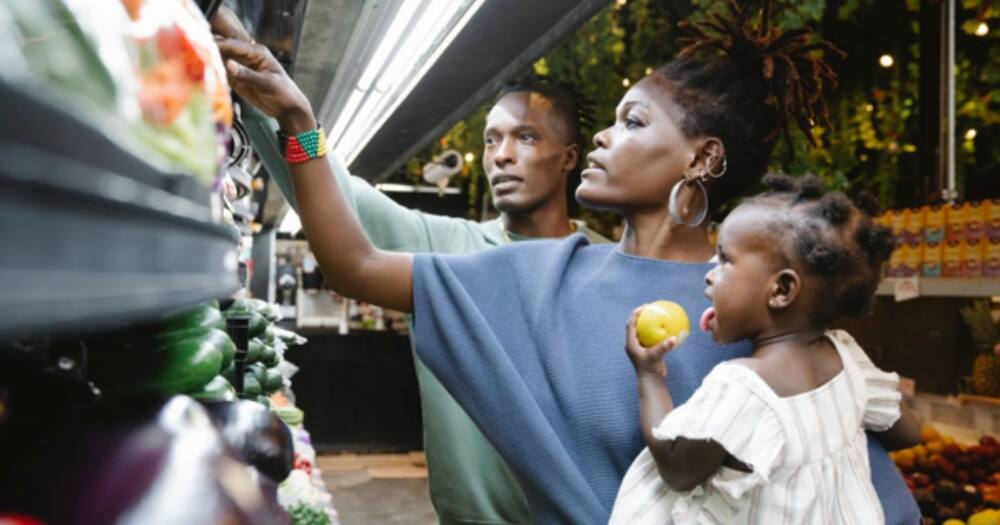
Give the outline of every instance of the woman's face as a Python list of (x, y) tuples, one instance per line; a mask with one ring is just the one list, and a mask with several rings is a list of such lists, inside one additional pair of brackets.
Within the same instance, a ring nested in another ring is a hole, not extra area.
[(618, 106), (614, 125), (597, 133), (594, 138), (595, 149), (588, 155), (588, 166), (582, 173), (582, 182), (576, 193), (577, 200), (586, 207), (623, 212), (646, 209), (666, 209), (666, 204), (672, 187), (694, 163), (696, 156), (695, 142), (684, 136), (679, 126), (682, 113), (674, 103), (669, 93), (667, 83), (661, 76), (654, 75), (645, 78), (627, 92)]

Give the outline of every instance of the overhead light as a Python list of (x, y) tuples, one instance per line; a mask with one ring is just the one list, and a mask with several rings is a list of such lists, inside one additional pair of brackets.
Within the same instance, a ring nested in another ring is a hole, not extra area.
[(989, 25), (984, 21), (978, 24), (975, 30), (975, 35), (981, 37), (987, 35), (989, 31)]
[(894, 64), (894, 58), (889, 54), (882, 54), (879, 59), (879, 64), (884, 68), (891, 68)]
[(464, 157), (466, 163), (472, 163), (475, 159), (475, 155), (471, 152), (467, 152)]
[(974, 140), (977, 135), (977, 130), (974, 128), (969, 128), (964, 135), (964, 138), (969, 141)]
[[(321, 122), (330, 130), (329, 144), (346, 164), (352, 163), (368, 142), (409, 94), (480, 7), (485, 0), (402, 0), (391, 21), (373, 46), (356, 45), (356, 53), (365, 53), (366, 57), (344, 57), (339, 75), (344, 76), (341, 86), (324, 104), (320, 117)], [(373, 14), (371, 25), (358, 24), (354, 40), (372, 37), (370, 33), (378, 23), (378, 16)]]
[(628, 87), (630, 86), (630, 81), (628, 78), (624, 78), (622, 81), (622, 86), (627, 88)]

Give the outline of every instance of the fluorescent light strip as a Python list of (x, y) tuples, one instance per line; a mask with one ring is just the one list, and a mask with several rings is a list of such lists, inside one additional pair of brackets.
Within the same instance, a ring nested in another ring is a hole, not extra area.
[(381, 72), (391, 52), (395, 51), (401, 37), (406, 29), (409, 22), (422, 0), (406, 0), (397, 12), (390, 26), (357, 83), (358, 90), (368, 91), (377, 77)]
[[(358, 112), (357, 118), (352, 119), (342, 139), (338, 137), (336, 150), (348, 165), (356, 158), (364, 144), (366, 144), (405, 99), (481, 6), (484, 0), (473, 0), (460, 19), (420, 65), (416, 74), (410, 75), (403, 89), (393, 96), (386, 108), (382, 100), (371, 100), (371, 106)], [(428, 24), (438, 25), (436, 34), (422, 34), (414, 30), (410, 34), (421, 38), (420, 43), (423, 48), (435, 41), (443, 28), (432, 19), (422, 16), (419, 25)], [(408, 44), (403, 48), (411, 54), (417, 53), (424, 54), (427, 49), (409, 51)], [(370, 113), (377, 115), (377, 119), (373, 124), (369, 117)], [(386, 73), (395, 74), (391, 63)], [(436, 0), (441, 6), (446, 3), (442, 0)], [(406, 79), (408, 75), (399, 75), (399, 78)], [(378, 94), (370, 92), (370, 98)], [(378, 99), (382, 99), (386, 96), (382, 94)], [(449, 20), (454, 17), (441, 17)], [(380, 82), (376, 79), (376, 85)]]

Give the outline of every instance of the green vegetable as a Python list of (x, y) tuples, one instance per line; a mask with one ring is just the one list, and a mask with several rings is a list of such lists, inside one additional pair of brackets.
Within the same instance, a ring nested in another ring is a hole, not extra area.
[(266, 318), (254, 310), (251, 303), (246, 299), (236, 299), (223, 314), (226, 318), (237, 316), (250, 315), (248, 331), (248, 337), (254, 338), (264, 334), (269, 324)]
[(254, 338), (264, 334), (269, 324), (267, 320), (261, 315), (255, 312), (250, 314), (250, 321), (248, 331), (248, 337)]
[(235, 363), (231, 363), (228, 367), (224, 368), (219, 374), (224, 377), (232, 385), (236, 384), (235, 383), (236, 372), (235, 367)]
[(273, 407), (272, 411), (288, 425), (293, 426), (302, 424), (304, 420), (304, 414), (302, 410), (293, 406), (289, 406), (285, 407)]
[(249, 299), (249, 305), (251, 309), (265, 317), (268, 321), (273, 322), (279, 319), (281, 316), (277, 306), (260, 299)]
[(282, 375), (277, 369), (271, 368), (267, 368), (265, 371), (265, 381), (261, 384), (265, 391), (269, 392), (273, 392), (279, 389), (283, 386), (284, 380)]
[(194, 329), (206, 329), (213, 328), (226, 331), (226, 322), (224, 317), (217, 307), (210, 304), (205, 304), (168, 315), (164, 320), (165, 325), (165, 331), (176, 331)]
[(256, 397), (255, 401), (260, 404), (264, 406), (266, 408), (270, 408), (270, 399), (264, 395), (260, 395)]
[(236, 393), (235, 389), (225, 377), (218, 375), (200, 389), (187, 394), (193, 398), (203, 402), (232, 401), (236, 400)]
[(244, 373), (244, 381), (243, 398), (252, 399), (258, 396), (263, 392), (260, 384), (255, 375), (251, 372)]
[(224, 355), (218, 343), (218, 336), (212, 331), (201, 333), (187, 331), (165, 337), (155, 337), (145, 341), (135, 341), (131, 344), (112, 348), (96, 348), (89, 355), (88, 370), (90, 377), (99, 388), (108, 392), (142, 392), (168, 395), (193, 391), (202, 387), (219, 374)]
[(273, 345), (263, 344), (262, 351), (260, 356), (260, 360), (264, 365), (269, 367), (276, 366), (279, 360), (279, 355)]
[(257, 363), (248, 364), (246, 370), (248, 372), (253, 373), (255, 378), (261, 386), (262, 389), (264, 389), (266, 385), (267, 381), (267, 368), (263, 364), (259, 362)]
[(258, 339), (251, 339), (248, 346), (248, 350), (246, 358), (246, 363), (253, 363), (259, 361), (264, 351), (264, 344)]
[(304, 503), (297, 503), (287, 509), (293, 525), (331, 525), (330, 518), (323, 509), (311, 506)]

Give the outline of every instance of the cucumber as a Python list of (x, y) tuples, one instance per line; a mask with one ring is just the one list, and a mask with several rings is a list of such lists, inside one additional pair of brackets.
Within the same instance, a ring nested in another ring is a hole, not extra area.
[(277, 369), (271, 368), (267, 368), (265, 371), (265, 382), (261, 384), (265, 392), (273, 392), (279, 389), (283, 386), (283, 377)]
[(251, 371), (244, 374), (244, 382), (243, 397), (247, 399), (253, 399), (261, 394), (262, 392), (261, 386), (256, 377)]
[(205, 304), (173, 313), (164, 318), (163, 323), (165, 332), (183, 331), (194, 329), (210, 329), (212, 328), (226, 331), (226, 322), (221, 312), (215, 307), (209, 304)]
[(260, 340), (256, 339), (252, 339), (249, 343), (246, 358), (247, 364), (256, 362), (260, 360), (264, 350), (264, 344)]
[(186, 337), (162, 338), (137, 342), (124, 351), (93, 350), (89, 355), (88, 372), (90, 377), (99, 388), (108, 392), (136, 392), (169, 395), (198, 390), (220, 373), (223, 355), (214, 333), (187, 333)]
[(277, 350), (271, 345), (263, 344), (261, 354), (259, 359), (261, 363), (268, 367), (273, 366), (277, 364), (279, 358)]
[(218, 375), (205, 385), (199, 390), (187, 393), (189, 396), (197, 400), (204, 402), (235, 401), (236, 397), (236, 392), (234, 388), (225, 377)]

